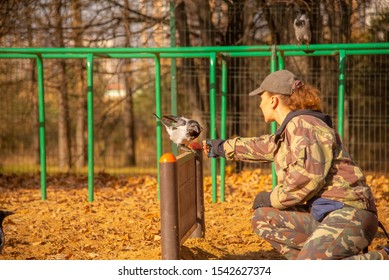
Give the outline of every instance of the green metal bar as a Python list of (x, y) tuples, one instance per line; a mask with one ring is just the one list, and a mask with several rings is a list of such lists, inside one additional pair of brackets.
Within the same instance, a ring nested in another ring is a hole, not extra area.
[[(97, 53), (91, 52), (89, 53), (94, 55), (94, 61), (95, 59), (108, 58), (119, 58), (117, 59), (124, 58), (148, 58), (152, 59), (154, 58), (154, 54), (150, 53), (131, 53), (127, 54), (123, 53)], [(73, 59), (80, 58), (87, 58), (88, 54), (83, 54), (71, 53), (63, 54), (49, 53), (45, 53), (43, 57), (47, 59), (52, 59), (71, 58), (75, 58)]]
[(94, 199), (94, 115), (93, 89), (93, 54), (89, 54), (86, 61), (87, 75), (87, 116), (88, 138), (88, 201), (93, 203)]
[[(163, 58), (208, 58), (210, 54), (209, 52), (195, 52), (191, 53), (159, 53), (159, 57), (162, 59)], [(123, 54), (121, 53), (117, 54), (113, 54), (109, 53), (108, 56), (111, 58), (154, 58), (156, 54), (146, 53), (133, 53)]]
[(47, 171), (46, 158), (45, 127), (45, 116), (44, 85), (44, 74), (43, 61), (41, 56), (37, 54), (36, 59), (37, 64), (38, 94), (39, 120), (39, 128), (40, 150), (40, 154), (41, 176), (41, 200), (47, 200), (46, 175)]
[(225, 56), (234, 57), (268, 57), (272, 54), (271, 53), (270, 51), (253, 52), (249, 52), (245, 51), (241, 52), (240, 51), (238, 52), (222, 52), (221, 54)]
[(211, 53), (215, 52), (246, 51), (269, 51), (269, 46), (264, 45), (262, 46), (218, 46), (184, 47), (180, 47), (144, 48), (0, 48), (0, 53), (26, 53), (33, 54), (40, 53), (55, 54), (53, 53), (62, 54), (72, 53), (87, 54), (92, 53), (96, 55), (98, 54), (115, 53), (154, 53), (180, 53), (203, 52), (207, 52)]
[[(194, 49), (193, 52), (177, 53), (160, 53), (160, 58), (202, 58), (209, 57), (211, 52), (196, 52)], [(228, 52), (223, 51), (217, 53), (220, 54), (224, 56), (235, 57), (269, 57), (272, 53), (268, 51), (256, 52)], [(128, 57), (135, 58), (151, 58), (152, 56), (151, 54), (145, 53), (138, 53), (140, 54), (134, 53), (136, 54), (109, 54), (107, 55), (111, 58), (124, 58)], [(302, 52), (296, 52), (299, 53), (304, 53)], [(333, 52), (330, 53), (333, 54)], [(331, 52), (326, 52), (329, 53)], [(1, 52), (0, 55), (1, 57)]]
[[(326, 50), (322, 50), (320, 51), (316, 51), (311, 53), (307, 53), (302, 51), (285, 51), (284, 54), (286, 56), (332, 56), (337, 55), (339, 54), (339, 50), (332, 50), (324, 51)], [(365, 50), (345, 50), (347, 56), (348, 55), (385, 55), (389, 54), (389, 49), (377, 49), (369, 50), (363, 49)]]
[[(214, 46), (192, 47), (180, 47), (146, 48), (148, 49), (142, 48), (0, 48), (0, 53), (28, 53), (32, 54), (43, 53), (60, 53), (65, 54), (72, 53), (87, 54), (92, 53), (96, 55), (98, 54), (113, 53), (180, 53), (203, 52), (235, 52), (239, 51), (243, 52), (270, 51), (273, 46), (261, 45), (254, 46)], [(385, 49), (389, 49), (389, 43), (369, 43), (347, 44), (313, 44), (308, 47), (295, 45), (281, 45), (277, 46), (277, 50), (282, 51), (302, 51), (306, 50), (310, 51), (327, 50), (337, 50), (341, 49), (346, 50), (362, 50)]]
[[(189, 50), (185, 47), (180, 47), (186, 50), (182, 53), (174, 52), (169, 52), (167, 53), (155, 51), (153, 53), (149, 52), (149, 49), (137, 49), (139, 52), (127, 52), (112, 53), (110, 48), (101, 48), (98, 54), (92, 51), (88, 52), (95, 54), (95, 58), (154, 58), (154, 53), (159, 53), (161, 58), (200, 58), (209, 57), (210, 52), (199, 52), (197, 47), (193, 47)], [(21, 52), (20, 49), (14, 49), (13, 53), (9, 49), (0, 48), (0, 58), (35, 58), (37, 54), (41, 54), (43, 59), (58, 59), (62, 58), (71, 59), (81, 59), (87, 57), (87, 53), (83, 54), (75, 53), (70, 52), (72, 48), (66, 48), (67, 53), (48, 53), (44, 52), (40, 53), (35, 51), (30, 53)], [(266, 57), (271, 56), (271, 52), (269, 50), (255, 51), (250, 51), (244, 50), (240, 51), (236, 50), (228, 51), (220, 49), (216, 51), (223, 55), (233, 57)], [(308, 53), (301, 50), (283, 50), (286, 48), (281, 48), (284, 53), (284, 56), (332, 56), (338, 54), (338, 49), (328, 50), (319, 50)], [(356, 49), (352, 48), (348, 50), (344, 49), (347, 55), (377, 55), (381, 54), (384, 55), (389, 54), (389, 46), (382, 46), (382, 48), (372, 49)]]
[[(216, 130), (216, 53), (211, 53), (210, 56), (210, 135), (211, 139), (216, 139), (217, 135)], [(212, 157), (211, 162), (211, 166), (212, 188), (212, 202), (217, 202), (217, 159)]]
[[(225, 57), (223, 57), (222, 62), (222, 74), (221, 81), (222, 79), (221, 92), (221, 129), (220, 136), (221, 134), (221, 139), (226, 139), (227, 135), (226, 127), (227, 111), (227, 71), (228, 71), (227, 64)], [(220, 201), (223, 202), (225, 201), (225, 173), (226, 159), (224, 158), (220, 158)]]
[(345, 87), (345, 83), (346, 61), (346, 54), (344, 50), (340, 50), (339, 55), (339, 75), (338, 80), (339, 78), (338, 93), (338, 132), (342, 139), (343, 138), (344, 128), (344, 109)]
[(285, 52), (277, 52), (278, 64), (278, 70), (283, 70), (285, 68), (284, 53)]
[[(277, 55), (276, 46), (273, 46), (272, 48), (272, 52), (270, 64), (270, 72), (273, 72), (277, 70)], [(272, 166), (272, 187), (274, 188), (277, 184), (277, 176), (274, 163), (273, 161)], [(275, 133), (277, 129), (277, 125), (275, 121), (273, 121), (270, 126), (271, 130), (272, 135), (273, 134)]]
[[(176, 58), (171, 58), (171, 114), (173, 115), (177, 115), (177, 90), (176, 69)], [(170, 7), (170, 34), (171, 34), (170, 38), (171, 47), (176, 47), (176, 40), (175, 11), (175, 1), (171, 0), (169, 4), (170, 4), (169, 9)], [(174, 143), (172, 143), (172, 148), (173, 154), (177, 156), (178, 152), (178, 146)]]
[[(159, 55), (160, 59), (165, 58), (163, 59), (174, 58), (208, 58), (210, 54), (209, 52), (203, 52), (181, 53), (161, 53), (155, 52)], [(154, 59), (155, 57), (155, 53), (107, 53), (106, 57), (111, 58), (147, 58)], [(47, 58), (59, 58), (55, 55), (53, 54), (49, 56), (51, 57), (44, 57)], [(0, 58), (2, 54), (0, 52)]]
[(338, 51), (336, 50), (326, 50), (328, 51), (322, 50), (318, 50), (320, 51), (309, 52), (309, 53), (302, 51), (282, 51), (283, 55), (286, 56), (333, 56), (338, 54)]
[(346, 51), (346, 55), (388, 55), (389, 53), (389, 49), (378, 49), (376, 50), (348, 50)]
[[(9, 59), (36, 59), (37, 55), (35, 54), (24, 54), (14, 53), (0, 53), (0, 58)], [(41, 56), (42, 58), (42, 55)]]
[[(147, 58), (154, 59), (155, 54), (151, 53), (107, 53), (103, 55), (96, 54), (93, 59), (102, 58)], [(159, 58), (208, 58), (210, 54), (209, 52), (194, 52), (190, 53), (161, 53)], [(87, 59), (87, 54), (68, 53), (66, 54), (46, 53), (42, 53), (42, 58), (47, 59)], [(17, 53), (0, 53), (0, 58), (20, 59), (31, 58), (36, 58), (36, 53), (31, 54)]]
[[(155, 98), (156, 106), (155, 110), (157, 115), (161, 116), (162, 112), (161, 107), (161, 72), (160, 57), (156, 54), (154, 59), (155, 65)], [(162, 125), (160, 121), (159, 120), (157, 121), (156, 132), (157, 156), (157, 161), (158, 187), (158, 198), (160, 201), (160, 170), (159, 161), (162, 155)]]
[[(284, 53), (282, 52), (277, 52), (278, 62), (278, 70), (282, 70), (285, 69)], [(274, 188), (277, 184), (278, 181), (276, 172), (275, 171), (275, 166), (273, 162), (272, 169), (272, 187)], [(276, 123), (277, 122), (274, 122), (271, 124), (275, 126), (273, 127), (272, 128), (272, 133), (275, 133), (277, 128)]]
[[(283, 51), (284, 56), (331, 56), (338, 55), (339, 51), (337, 50), (330, 50), (328, 51), (316, 51), (312, 53), (307, 53), (303, 51)], [(204, 58), (209, 57), (210, 52), (195, 52), (191, 53), (161, 53), (159, 58)], [(272, 53), (267, 51), (257, 52), (227, 52), (223, 51), (219, 54), (232, 57), (270, 57)], [(148, 53), (131, 53), (127, 54), (123, 53), (108, 53), (103, 58), (147, 58), (154, 59), (154, 54)], [(74, 54), (70, 53), (66, 54), (52, 54), (42, 53), (41, 55), (43, 59), (84, 59), (88, 56), (85, 54)], [(345, 50), (347, 55), (385, 55), (389, 54), (389, 49), (376, 49), (372, 50)], [(0, 58), (21, 59), (36, 58), (36, 54), (10, 53), (0, 53)], [(102, 56), (98, 57), (94, 57), (94, 59), (101, 58)]]
[(325, 51), (332, 50), (339, 50), (341, 49), (346, 50), (350, 50), (383, 49), (388, 49), (389, 45), (389, 43), (360, 43), (356, 44), (313, 44), (308, 46), (310, 47), (303, 46), (305, 45), (300, 46), (294, 45), (280, 45), (276, 47), (280, 51), (289, 51), (293, 50), (310, 51), (317, 51), (321, 50)]

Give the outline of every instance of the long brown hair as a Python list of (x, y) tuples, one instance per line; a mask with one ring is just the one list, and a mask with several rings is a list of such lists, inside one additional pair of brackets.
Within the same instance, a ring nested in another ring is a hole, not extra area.
[(299, 88), (294, 90), (293, 94), (289, 96), (283, 95), (279, 95), (279, 97), (292, 111), (304, 109), (316, 110), (317, 111), (322, 111), (322, 103), (320, 95), (320, 91), (316, 88), (308, 84), (304, 84)]

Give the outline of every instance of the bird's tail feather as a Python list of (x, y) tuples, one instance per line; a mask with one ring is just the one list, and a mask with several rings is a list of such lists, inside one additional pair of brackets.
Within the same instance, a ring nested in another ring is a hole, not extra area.
[(161, 120), (161, 118), (154, 113), (152, 114), (157, 118)]
[(164, 115), (163, 118), (172, 122), (180, 122), (181, 120), (178, 116), (172, 115)]
[(154, 113), (152, 114), (159, 120), (160, 120), (161, 123), (166, 127), (170, 126), (169, 125), (165, 120), (164, 122), (164, 119), (158, 116)]

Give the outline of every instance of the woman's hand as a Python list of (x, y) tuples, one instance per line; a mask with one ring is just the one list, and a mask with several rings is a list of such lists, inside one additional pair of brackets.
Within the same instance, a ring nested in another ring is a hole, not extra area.
[(272, 207), (270, 198), (271, 192), (261, 191), (263, 192), (258, 193), (255, 198), (253, 204), (252, 208), (255, 210), (256, 209), (262, 207)]
[(202, 145), (203, 145), (202, 147), (204, 152), (207, 157), (208, 157), (210, 151), (210, 147), (211, 146), (207, 145), (206, 140), (203, 140)]
[(223, 150), (223, 146), (222, 146), (225, 141), (226, 140), (218, 139), (212, 140), (208, 139), (207, 140), (203, 140), (202, 145), (203, 143), (203, 150), (205, 154), (206, 154), (208, 158), (216, 158), (220, 156), (225, 157), (224, 151)]

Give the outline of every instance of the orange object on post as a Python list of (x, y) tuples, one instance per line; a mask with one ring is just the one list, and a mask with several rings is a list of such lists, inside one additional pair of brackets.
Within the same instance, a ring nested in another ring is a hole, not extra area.
[(167, 153), (163, 154), (160, 158), (160, 161), (158, 162), (163, 163), (167, 163), (176, 162), (176, 157), (171, 153)]

